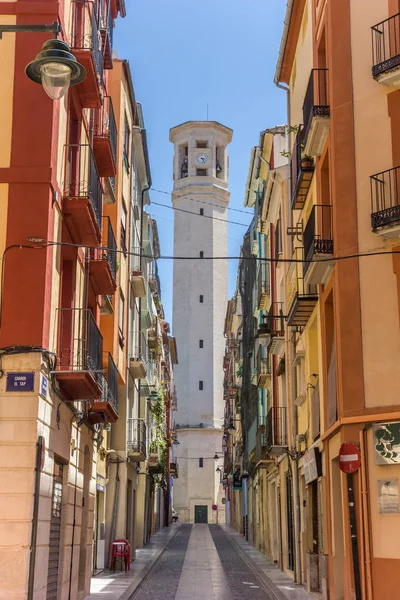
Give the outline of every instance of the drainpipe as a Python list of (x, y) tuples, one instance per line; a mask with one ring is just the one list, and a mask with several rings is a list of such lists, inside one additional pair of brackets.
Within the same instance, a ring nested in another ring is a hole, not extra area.
[(31, 547), (29, 569), (27, 600), (33, 600), (34, 588), (34, 581), (36, 558), (37, 535), (38, 525), (39, 500), (40, 492), (41, 462), (42, 453), (44, 446), (44, 436), (39, 436), (36, 446), (35, 482), (34, 500), (32, 521), (31, 542)]
[[(68, 600), (71, 600), (72, 578), (73, 569), (74, 549), (75, 536), (76, 514), (77, 490), (77, 476), (79, 468), (79, 464), (78, 455), (76, 455), (75, 474), (74, 497), (73, 525), (72, 528), (71, 553), (70, 566), (69, 581), (69, 585)], [(78, 452), (77, 446), (73, 452)]]
[(362, 506), (362, 523), (364, 531), (365, 568), (365, 576), (366, 594), (367, 600), (372, 600), (373, 596), (371, 560), (371, 548), (370, 535), (371, 529), (369, 505), (368, 486), (368, 453), (367, 426), (366, 425), (359, 433), (360, 438), (361, 464), (360, 473), (361, 471), (361, 484)]

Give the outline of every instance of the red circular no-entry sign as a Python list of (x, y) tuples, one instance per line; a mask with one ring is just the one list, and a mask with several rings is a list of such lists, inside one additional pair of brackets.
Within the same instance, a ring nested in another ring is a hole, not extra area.
[(361, 458), (360, 451), (358, 447), (355, 443), (347, 442), (342, 444), (340, 449), (339, 456), (339, 464), (340, 468), (343, 472), (348, 474), (356, 472), (359, 468), (361, 463)]

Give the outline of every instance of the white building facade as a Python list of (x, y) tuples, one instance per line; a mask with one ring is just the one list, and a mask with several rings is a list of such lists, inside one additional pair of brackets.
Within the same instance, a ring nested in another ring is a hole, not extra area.
[[(179, 401), (176, 417), (179, 445), (176, 452), (180, 470), (174, 486), (174, 506), (182, 522), (224, 522), (223, 487), (220, 480), (223, 466), (221, 442), (224, 409), (223, 392), (224, 321), (228, 292), (228, 268), (226, 260), (210, 260), (211, 257), (226, 257), (228, 252), (227, 233), (227, 208), (229, 203), (227, 147), (232, 137), (232, 130), (216, 122), (206, 121), (191, 121), (170, 129), (170, 140), (174, 145), (174, 187), (173, 191), (174, 221), (174, 257), (189, 257), (187, 261), (177, 258), (174, 262), (173, 331), (179, 350), (179, 363), (175, 371), (176, 384)], [(219, 465), (221, 473), (216, 470)]]

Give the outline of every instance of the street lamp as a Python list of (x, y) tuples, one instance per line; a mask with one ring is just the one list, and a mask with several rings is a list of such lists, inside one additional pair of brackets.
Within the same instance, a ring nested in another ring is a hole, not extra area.
[(35, 60), (28, 64), (25, 70), (28, 77), (33, 81), (42, 85), (45, 91), (50, 98), (54, 100), (59, 100), (66, 94), (70, 86), (77, 85), (85, 79), (86, 75), (86, 70), (75, 58), (66, 42), (57, 39), (58, 34), (62, 32), (61, 26), (56, 20), (50, 25), (0, 25), (0, 40), (3, 33), (12, 32), (45, 32), (49, 31), (54, 34), (55, 39), (47, 40), (43, 45), (41, 52), (36, 56)]

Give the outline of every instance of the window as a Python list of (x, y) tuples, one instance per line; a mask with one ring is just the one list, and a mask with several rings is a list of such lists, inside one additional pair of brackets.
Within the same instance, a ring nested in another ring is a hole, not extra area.
[(203, 348), (204, 346), (204, 340), (200, 339), (199, 342), (199, 348)]
[(122, 348), (123, 348), (125, 339), (124, 338), (124, 321), (125, 303), (125, 299), (123, 294), (121, 290), (120, 292), (119, 307), (119, 343)]
[(126, 256), (127, 249), (126, 242), (126, 230), (127, 216), (127, 212), (124, 201), (122, 202), (121, 223), (121, 248), (123, 251)]
[(203, 458), (199, 458), (199, 468), (203, 468)]
[(199, 298), (199, 302), (202, 303), (203, 303), (203, 295), (200, 295)]
[(200, 215), (203, 216), (204, 216), (204, 209), (202, 208), (200, 208)]
[(129, 174), (129, 155), (130, 139), (130, 135), (131, 133), (128, 121), (126, 114), (125, 113), (124, 134), (124, 140), (123, 159), (126, 170)]
[(199, 391), (203, 391), (204, 387), (203, 385), (203, 381), (201, 379), (199, 382)]
[(199, 176), (207, 176), (207, 169), (202, 169), (202, 168), (200, 169), (196, 169), (196, 175)]
[(204, 251), (200, 250), (202, 251), (199, 251), (199, 256), (200, 258), (204, 258)]
[(197, 141), (197, 148), (207, 148), (207, 141)]

